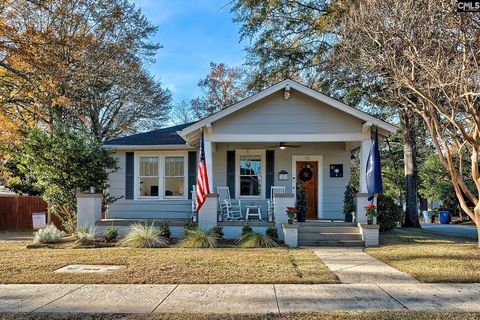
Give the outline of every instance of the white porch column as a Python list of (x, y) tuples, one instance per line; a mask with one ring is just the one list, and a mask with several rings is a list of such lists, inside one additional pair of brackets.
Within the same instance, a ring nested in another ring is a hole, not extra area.
[(359, 193), (367, 193), (366, 172), (367, 161), (372, 143), (371, 139), (369, 138), (361, 141), (360, 154), (360, 164), (359, 185)]
[(364, 206), (368, 204), (368, 200), (366, 176), (366, 172), (367, 162), (372, 142), (370, 137), (361, 141), (360, 154), (359, 187), (359, 191), (356, 196), (356, 211), (355, 222), (360, 223), (367, 223), (367, 218), (365, 212)]
[(206, 231), (212, 228), (217, 225), (218, 216), (217, 212), (218, 204), (218, 195), (214, 193), (210, 193), (207, 197), (206, 201), (204, 203), (200, 209), (198, 213), (198, 225), (200, 229)]
[(274, 201), (275, 201), (274, 206), (274, 213), (275, 225), (277, 229), (280, 240), (284, 241), (284, 234), (282, 226), (283, 224), (287, 224), (288, 218), (286, 211), (288, 206), (289, 207), (295, 206), (295, 194), (276, 194)]
[(80, 194), (80, 193), (76, 195), (77, 199), (77, 227), (93, 228), (96, 224), (96, 222), (101, 220), (102, 208), (102, 201), (103, 197), (102, 194)]
[(215, 192), (214, 186), (213, 175), (213, 144), (212, 142), (205, 139), (204, 143), (205, 151), (205, 159), (206, 163), (208, 180), (210, 188), (210, 192)]

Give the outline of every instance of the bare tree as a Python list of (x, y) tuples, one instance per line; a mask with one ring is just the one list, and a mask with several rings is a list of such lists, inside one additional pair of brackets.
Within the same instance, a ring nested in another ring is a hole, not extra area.
[(210, 65), (210, 71), (205, 78), (199, 81), (198, 86), (203, 89), (205, 95), (192, 100), (191, 104), (197, 118), (203, 118), (228, 107), (234, 104), (243, 98), (246, 92), (245, 73), (239, 68), (229, 67), (222, 63), (217, 64), (212, 62)]
[[(480, 50), (480, 17), (476, 14), (456, 12), (456, 2), (448, 1), (429, 0), (420, 2), (413, 0), (398, 1), (394, 0), (364, 0), (351, 7), (349, 13), (345, 16), (339, 32), (341, 39), (338, 53), (344, 62), (361, 70), (370, 80), (382, 85), (386, 94), (390, 100), (394, 99), (400, 106), (415, 113), (423, 119), (442, 164), (448, 170), (461, 207), (477, 225), (477, 230), (480, 235), (480, 180), (479, 163), (480, 141), (480, 108), (479, 104), (480, 86), (480, 68), (478, 57)], [(465, 182), (470, 179), (474, 181), (473, 189)]]
[(170, 120), (173, 124), (178, 125), (192, 122), (198, 119), (195, 115), (191, 105), (191, 100), (184, 98), (179, 100), (175, 103), (169, 116)]

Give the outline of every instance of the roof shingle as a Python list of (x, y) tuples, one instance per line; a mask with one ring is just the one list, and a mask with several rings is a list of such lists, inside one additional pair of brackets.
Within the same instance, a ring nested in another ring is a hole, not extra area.
[(109, 140), (104, 143), (106, 145), (177, 145), (186, 144), (185, 140), (177, 134), (177, 132), (193, 124), (194, 122), (184, 124), (155, 130), (123, 137)]

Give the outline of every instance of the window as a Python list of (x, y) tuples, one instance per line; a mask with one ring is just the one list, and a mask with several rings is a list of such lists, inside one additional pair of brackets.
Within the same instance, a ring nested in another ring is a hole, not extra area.
[(140, 181), (139, 190), (139, 197), (159, 197), (159, 188), (158, 165), (158, 157), (139, 157), (139, 183)]
[(262, 184), (262, 155), (240, 155), (239, 161), (240, 169), (239, 167), (240, 187), (239, 192), (240, 196), (261, 196)]
[(165, 159), (164, 187), (164, 197), (184, 197), (185, 176), (184, 173), (184, 156), (166, 156)]

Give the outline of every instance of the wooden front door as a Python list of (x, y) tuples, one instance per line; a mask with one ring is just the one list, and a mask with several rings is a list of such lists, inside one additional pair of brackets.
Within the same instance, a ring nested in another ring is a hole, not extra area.
[(305, 189), (306, 197), (307, 201), (308, 211), (306, 215), (306, 219), (318, 219), (317, 211), (318, 213), (318, 161), (296, 161), (296, 182), (297, 186), (296, 188), (298, 197), (299, 184), (303, 184)]

